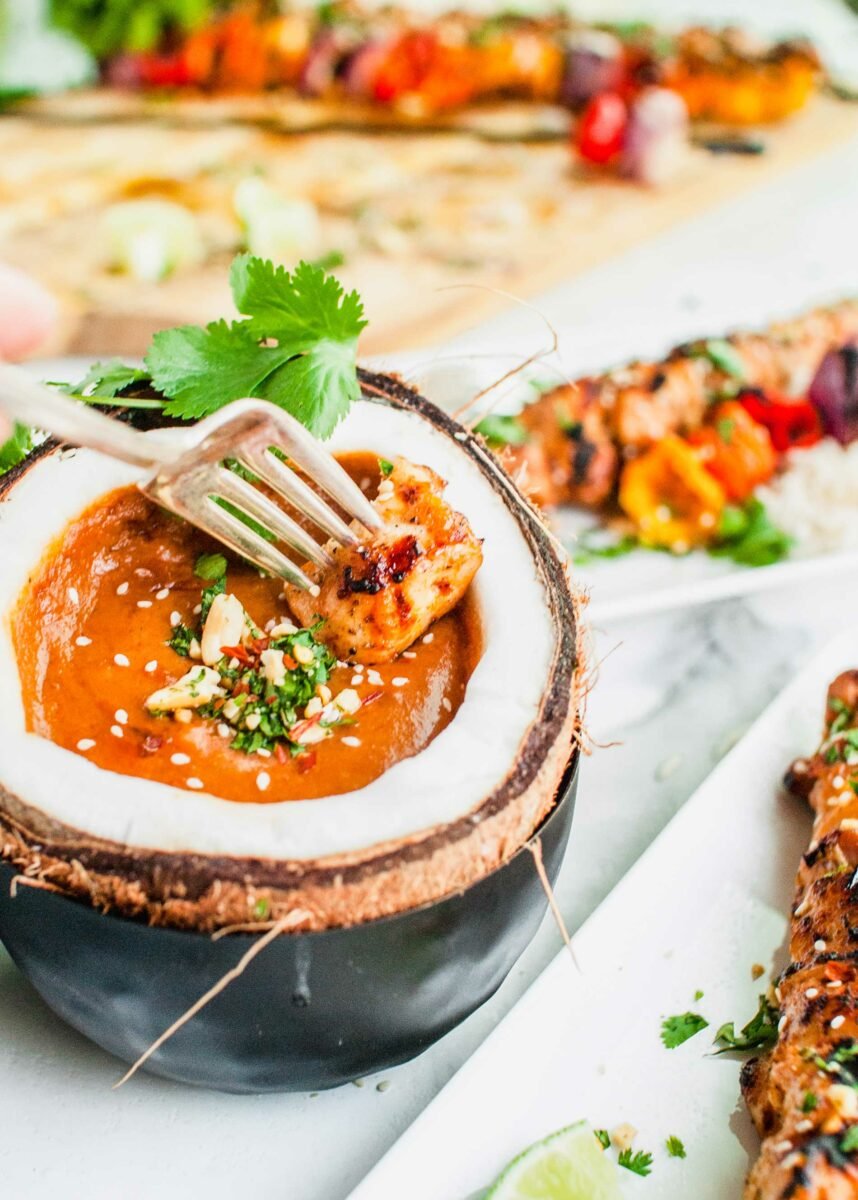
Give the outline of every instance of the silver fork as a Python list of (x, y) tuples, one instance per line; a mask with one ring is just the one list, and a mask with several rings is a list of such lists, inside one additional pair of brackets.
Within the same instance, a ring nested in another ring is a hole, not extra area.
[(0, 406), (11, 418), (48, 431), (64, 441), (92, 448), (146, 471), (136, 486), (159, 504), (193, 524), (260, 568), (316, 595), (319, 589), (296, 563), (222, 504), (226, 503), (308, 561), (323, 568), (333, 565), (329, 552), (264, 493), (223, 464), (232, 458), (264, 483), (329, 538), (343, 546), (359, 545), (361, 538), (299, 475), (271, 451), (276, 447), (350, 516), (371, 533), (383, 524), (376, 510), (341, 466), (297, 420), (270, 402), (243, 398), (190, 427), (141, 432), (32, 379), (23, 369), (0, 363)]

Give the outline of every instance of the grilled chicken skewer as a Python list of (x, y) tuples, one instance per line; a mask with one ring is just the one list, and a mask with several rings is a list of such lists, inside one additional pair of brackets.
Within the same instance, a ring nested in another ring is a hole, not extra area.
[(790, 964), (776, 991), (781, 1013), (778, 1043), (768, 1055), (748, 1061), (742, 1073), (742, 1089), (755, 1124), (763, 1139), (761, 1154), (749, 1177), (744, 1200), (851, 1200), (858, 1195), (858, 895), (852, 890), (858, 864), (858, 724), (858, 669), (841, 674), (829, 688), (824, 742), (812, 760), (795, 762), (785, 780), (789, 790), (808, 799), (815, 813), (813, 839), (799, 871), (790, 942)]
[[(501, 459), (512, 473), (524, 469), (523, 485), (545, 506), (570, 503), (599, 508), (615, 493), (621, 461), (672, 433), (684, 434), (701, 426), (710, 401), (736, 382), (705, 339), (678, 347), (661, 361), (637, 362), (549, 391), (523, 411), (519, 419), (531, 438), (522, 447), (507, 447)], [(794, 395), (805, 392), (825, 354), (858, 337), (858, 300), (849, 300), (771, 326), (765, 333), (737, 333), (719, 340), (741, 367), (743, 386)]]

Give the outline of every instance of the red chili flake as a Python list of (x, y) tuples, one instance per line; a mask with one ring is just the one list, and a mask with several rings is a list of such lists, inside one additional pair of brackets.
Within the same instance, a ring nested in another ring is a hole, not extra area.
[(274, 748), (274, 753), (275, 757), (280, 764), (284, 764), (288, 761), (289, 757), (284, 745), (281, 741), (276, 741)]
[(267, 636), (251, 639), (248, 644), (248, 650), (257, 656), (269, 648), (270, 640)]
[(239, 679), (234, 684), (232, 690), (233, 695), (249, 694), (250, 686), (248, 682), (243, 679)]
[(277, 703), (278, 698), (276, 694), (271, 694), (266, 698), (265, 703), (269, 705), (273, 705), (273, 704)]
[(362, 700), (362, 707), (364, 708), (382, 697), (384, 693), (380, 690), (371, 693)]
[(316, 751), (311, 751), (301, 755), (297, 759), (297, 766), (299, 773), (304, 774), (308, 772), (315, 767), (317, 759)]
[(297, 661), (291, 656), (284, 653), (283, 663), (286, 670), (292, 670), (297, 669), (298, 665)]
[(144, 739), (141, 745), (141, 752), (147, 755), (156, 753), (161, 747), (163, 743), (163, 738), (157, 735), (147, 735)]
[(254, 661), (247, 649), (242, 645), (230, 647), (227, 646), (221, 647), (222, 653), (227, 656), (236, 658), (242, 664), (248, 666), (254, 666)]
[(214, 710), (218, 712), (224, 707), (225, 701), (223, 697), (217, 697), (211, 702)]

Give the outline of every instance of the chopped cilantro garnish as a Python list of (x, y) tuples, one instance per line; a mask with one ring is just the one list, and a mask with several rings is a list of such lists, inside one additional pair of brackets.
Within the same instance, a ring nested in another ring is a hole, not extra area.
[(642, 1177), (649, 1176), (653, 1159), (652, 1154), (642, 1151), (633, 1152), (630, 1148), (620, 1152), (618, 1159), (618, 1165)]
[(184, 624), (180, 623), (174, 627), (168, 644), (176, 653), (183, 657), (189, 657), (191, 644), (195, 637), (194, 631)]
[(205, 327), (185, 326), (156, 333), (145, 362), (156, 388), (167, 398), (166, 414), (188, 420), (202, 417), (243, 396), (263, 397), (283, 407), (318, 437), (327, 437), (360, 393), (356, 370), (356, 340), (366, 324), (360, 299), (356, 292), (346, 294), (335, 278), (303, 261), (292, 274), (266, 260), (244, 254), (234, 260), (229, 278), (235, 303), (243, 319), (229, 323), (221, 319)]
[(610, 1146), (610, 1136), (607, 1130), (603, 1129), (593, 1130), (596, 1138), (606, 1151)]
[(700, 1001), (704, 996), (704, 992), (699, 989), (695, 991), (693, 999), (696, 1002)]
[(709, 553), (716, 557), (728, 557), (740, 564), (753, 567), (770, 565), (787, 557), (792, 545), (792, 539), (770, 521), (764, 506), (758, 499), (752, 498), (744, 506), (726, 505), (722, 512), (715, 542), (709, 548)]
[(683, 1014), (669, 1017), (662, 1022), (661, 1031), (661, 1038), (665, 1047), (669, 1049), (676, 1048), (708, 1026), (708, 1021), (697, 1013), (687, 1012)]
[(726, 1023), (719, 1028), (716, 1034), (714, 1043), (718, 1048), (715, 1053), (722, 1053), (730, 1051), (742, 1051), (770, 1047), (776, 1043), (777, 1037), (778, 1010), (771, 1005), (765, 995), (761, 995), (757, 1012), (737, 1035), (733, 1022)]
[(5, 442), (0, 445), (0, 474), (4, 473), (20, 463), (25, 459), (33, 447), (33, 431), (18, 422), (14, 428), (12, 436)]
[(225, 573), (214, 580), (208, 587), (203, 590), (201, 598), (200, 626), (204, 626), (212, 604), (216, 596), (224, 593), (226, 588), (226, 578)]
[(744, 364), (736, 351), (730, 343), (723, 339), (709, 339), (691, 352), (699, 356), (707, 357), (713, 366), (736, 379), (743, 380), (746, 374)]
[(510, 445), (519, 446), (526, 444), (529, 440), (529, 432), (517, 417), (505, 415), (490, 414), (475, 425), (474, 432), (482, 436), (490, 446), (499, 447)]
[(858, 1149), (858, 1125), (851, 1125), (840, 1142), (840, 1150), (844, 1153), (850, 1153)]
[(263, 920), (267, 917), (270, 910), (270, 905), (268, 899), (264, 897), (259, 897), (253, 907), (252, 913), (254, 917), (259, 920)]
[(388, 460), (381, 458), (378, 461), (379, 469), (382, 476), (386, 478), (386, 477), (390, 476), (394, 468), (394, 464)]
[(227, 561), (224, 555), (219, 553), (200, 555), (196, 560), (194, 572), (197, 577), (206, 581), (215, 582), (225, 578), (227, 567)]
[(634, 535), (628, 534), (618, 538), (606, 536), (602, 529), (584, 530), (577, 536), (572, 558), (575, 565), (584, 565), (600, 559), (611, 559), (624, 556), (641, 547), (641, 544)]
[(819, 1101), (817, 1096), (812, 1091), (806, 1091), (802, 1103), (802, 1113), (809, 1113), (813, 1111), (818, 1107)]
[(666, 1140), (666, 1149), (670, 1157), (683, 1159), (686, 1158), (686, 1151), (682, 1140), (674, 1135), (670, 1135)]
[(730, 418), (721, 418), (716, 423), (716, 430), (721, 441), (726, 445), (731, 445), (733, 436), (735, 428), (735, 421)]

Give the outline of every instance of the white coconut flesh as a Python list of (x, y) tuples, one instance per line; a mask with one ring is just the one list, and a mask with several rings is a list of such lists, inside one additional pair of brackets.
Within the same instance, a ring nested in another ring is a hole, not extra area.
[(446, 497), (483, 540), (484, 561), (473, 583), (483, 631), (484, 653), (469, 681), (464, 701), (449, 725), (417, 755), (399, 762), (365, 788), (342, 795), (262, 804), (237, 803), (106, 770), (27, 731), (9, 619), (23, 588), (52, 543), (72, 520), (113, 489), (136, 481), (139, 473), (91, 451), (56, 452), (30, 467), (0, 503), (0, 615), (0, 786), (54, 820), (93, 836), (133, 847), (209, 855), (301, 861), (351, 853), (377, 844), (399, 841), (460, 819), (477, 809), (508, 775), (539, 711), (552, 668), (557, 636), (544, 584), (519, 523), (477, 464), (454, 438), (417, 413), (370, 402), (358, 402), (335, 432), (330, 444), (332, 451), (369, 450), (389, 459), (397, 455), (432, 468), (448, 481)]

